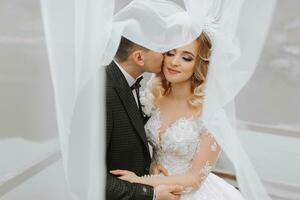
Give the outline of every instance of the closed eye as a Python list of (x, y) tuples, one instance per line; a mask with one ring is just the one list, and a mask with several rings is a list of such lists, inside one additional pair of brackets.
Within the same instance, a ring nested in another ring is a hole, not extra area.
[(182, 57), (185, 61), (189, 62), (193, 60), (193, 58), (191, 57)]
[(175, 52), (173, 51), (169, 51), (165, 53), (165, 55), (170, 56), (174, 56), (175, 54)]

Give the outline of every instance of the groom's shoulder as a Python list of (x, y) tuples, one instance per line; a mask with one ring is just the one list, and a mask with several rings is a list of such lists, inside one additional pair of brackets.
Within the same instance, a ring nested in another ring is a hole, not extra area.
[(106, 66), (105, 67), (105, 74), (106, 72), (105, 81), (106, 95), (106, 99), (110, 101), (116, 97), (117, 95), (117, 90), (114, 88), (118, 87), (118, 83), (116, 83), (116, 74), (115, 70), (116, 70), (113, 62)]
[(119, 79), (118, 76), (119, 78), (118, 68), (114, 62), (113, 60), (109, 65), (105, 66), (106, 80), (107, 83), (111, 83), (115, 81), (115, 79)]
[(115, 69), (113, 68), (116, 66), (113, 66), (114, 64), (112, 61), (109, 65), (105, 66), (106, 80), (106, 84), (111, 84), (113, 80), (112, 81), (112, 77), (113, 77), (115, 73)]
[(107, 74), (111, 74), (115, 73), (117, 68), (118, 68), (115, 62), (113, 61), (111, 61), (111, 63), (105, 66), (105, 70)]

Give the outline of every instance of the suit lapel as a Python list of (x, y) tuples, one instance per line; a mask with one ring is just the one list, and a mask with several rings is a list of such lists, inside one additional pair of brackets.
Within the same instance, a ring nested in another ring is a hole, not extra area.
[(148, 146), (148, 145), (144, 128), (144, 124), (135, 100), (131, 89), (128, 84), (124, 76), (118, 67), (113, 61), (107, 68), (107, 73), (110, 77), (113, 82), (114, 88), (116, 89), (117, 93), (122, 101), (124, 106), (131, 121), (137, 131), (145, 146), (149, 151)]

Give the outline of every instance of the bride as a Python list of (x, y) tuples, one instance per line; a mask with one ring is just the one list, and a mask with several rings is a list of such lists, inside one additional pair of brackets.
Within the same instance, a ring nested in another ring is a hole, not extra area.
[[(221, 150), (220, 146), (214, 138), (212, 134), (205, 128), (202, 122), (203, 99), (205, 98), (204, 89), (208, 72), (212, 45), (208, 33), (202, 32), (200, 36), (192, 42), (184, 46), (169, 51), (164, 54), (163, 70), (148, 82), (146, 89), (142, 92), (142, 96), (141, 100), (144, 105), (144, 112), (151, 116), (145, 126), (147, 137), (149, 142), (153, 148), (153, 157), (151, 167), (151, 172), (160, 172), (159, 175), (149, 175), (138, 177), (132, 172), (125, 170), (114, 170), (110, 172), (115, 175), (119, 175), (120, 179), (135, 183), (140, 183), (155, 186), (163, 184), (172, 185), (180, 185), (184, 187), (184, 191), (181, 195), (181, 199), (214, 200), (242, 200), (244, 199), (238, 190), (211, 172), (217, 160)], [(162, 172), (169, 175), (164, 176)]]

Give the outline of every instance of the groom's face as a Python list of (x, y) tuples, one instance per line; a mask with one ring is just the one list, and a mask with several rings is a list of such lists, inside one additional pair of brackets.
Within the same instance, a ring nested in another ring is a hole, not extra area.
[(144, 71), (147, 72), (157, 73), (161, 72), (163, 59), (163, 55), (160, 53), (149, 50), (150, 51), (145, 52), (144, 57), (144, 63), (145, 61), (144, 67)]

